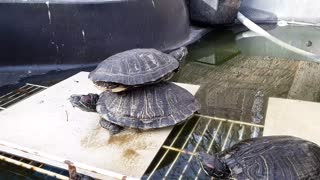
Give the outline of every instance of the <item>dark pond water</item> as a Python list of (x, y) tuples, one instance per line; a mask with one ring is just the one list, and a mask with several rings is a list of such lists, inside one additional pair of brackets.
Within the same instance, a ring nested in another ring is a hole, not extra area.
[[(179, 73), (174, 76), (173, 81), (201, 85), (196, 97), (200, 101), (201, 105), (200, 115), (192, 118), (186, 124), (176, 126), (164, 145), (193, 152), (205, 151), (209, 153), (214, 153), (227, 148), (239, 141), (247, 138), (261, 136), (263, 131), (263, 127), (268, 97), (279, 97), (286, 98), (290, 95), (296, 72), (299, 70), (299, 61), (305, 58), (284, 49), (240, 26), (229, 30), (215, 30), (208, 34), (202, 39), (189, 47), (190, 52)], [(143, 178), (157, 179), (165, 177), (169, 179), (209, 179), (201, 170), (195, 157), (175, 150), (168, 150), (164, 147), (160, 151)], [(320, 39), (320, 29), (312, 27), (290, 26), (285, 27), (265, 26), (270, 33), (295, 46), (320, 55)], [(6, 163), (0, 162), (0, 179), (53, 179)], [(52, 72), (45, 75), (24, 78), (22, 83), (26, 81), (41, 85), (51, 85), (79, 71), (79, 70)], [(230, 119), (235, 121), (214, 120), (211, 116)], [(54, 171), (61, 171), (57, 168), (47, 167)], [(304, 99), (303, 95), (300, 99)]]
[[(292, 97), (292, 88), (295, 77), (300, 65), (300, 60), (308, 60), (308, 59), (280, 47), (250, 31), (240, 27), (231, 30), (215, 31), (209, 34), (200, 41), (189, 47), (190, 53), (180, 72), (174, 77), (174, 81), (201, 85), (200, 89), (196, 95), (202, 106), (200, 114), (205, 116), (196, 117), (190, 120), (186, 126), (182, 128), (175, 128), (177, 132), (171, 135), (165, 145), (193, 152), (205, 151), (212, 154), (228, 148), (241, 140), (262, 135), (268, 97), (278, 97), (285, 98)], [(165, 177), (169, 179), (209, 179), (200, 168), (195, 157), (184, 153), (180, 153), (176, 150), (168, 150), (164, 148), (159, 153), (153, 164), (146, 173), (145, 179), (157, 179)], [(320, 32), (318, 28), (311, 27), (291, 26), (284, 27), (266, 26), (269, 32), (292, 45), (314, 53), (319, 54), (319, 38)], [(226, 122), (212, 119), (211, 116), (230, 119), (245, 123), (238, 123)], [(311, 100), (301, 95), (298, 99)], [(172, 143), (176, 137), (177, 141)]]

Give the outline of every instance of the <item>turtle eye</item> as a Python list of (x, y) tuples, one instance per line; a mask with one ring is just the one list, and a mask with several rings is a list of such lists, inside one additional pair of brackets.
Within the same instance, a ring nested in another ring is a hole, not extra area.
[(81, 99), (79, 102), (83, 107), (88, 108), (87, 102), (85, 100)]

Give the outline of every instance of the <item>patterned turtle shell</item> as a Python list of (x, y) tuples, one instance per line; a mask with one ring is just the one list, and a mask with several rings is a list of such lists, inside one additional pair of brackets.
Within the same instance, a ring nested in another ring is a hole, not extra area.
[(308, 179), (320, 179), (320, 147), (313, 143), (296, 137), (288, 136), (267, 136), (265, 137), (255, 138), (242, 141), (229, 149), (217, 155), (220, 162), (223, 162), (230, 171), (230, 177), (238, 179), (258, 179), (279, 180)]
[(116, 54), (108, 58), (99, 64), (96, 69), (89, 74), (89, 79), (95, 82), (99, 81), (104, 82), (110, 82), (117, 83), (125, 85), (139, 85), (157, 81), (160, 79), (165, 77), (174, 71), (178, 69), (179, 65), (179, 61), (172, 56), (168, 54), (163, 53), (155, 49), (133, 49)]
[(114, 93), (106, 91), (101, 94), (97, 103), (97, 112), (106, 120), (120, 126), (132, 128), (147, 129), (159, 128), (174, 125), (182, 122), (192, 115), (195, 111), (199, 110), (199, 104), (196, 100), (193, 95), (183, 88), (169, 82), (163, 82), (156, 84), (146, 86), (142, 88), (138, 88), (118, 93)]

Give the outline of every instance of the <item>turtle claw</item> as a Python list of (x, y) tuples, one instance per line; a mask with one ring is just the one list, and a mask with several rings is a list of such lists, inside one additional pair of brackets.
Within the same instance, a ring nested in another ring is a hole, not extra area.
[(111, 136), (119, 133), (123, 130), (123, 127), (117, 125), (103, 119), (101, 119), (99, 123), (100, 123), (100, 126), (108, 130), (109, 130), (109, 132)]
[(182, 47), (178, 49), (169, 53), (170, 55), (174, 57), (174, 58), (180, 62), (183, 62), (185, 59), (188, 53), (188, 51), (186, 47)]

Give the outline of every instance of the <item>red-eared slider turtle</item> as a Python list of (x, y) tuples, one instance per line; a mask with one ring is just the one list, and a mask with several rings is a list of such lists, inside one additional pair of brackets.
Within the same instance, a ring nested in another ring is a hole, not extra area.
[(102, 118), (100, 122), (101, 126), (109, 130), (111, 134), (117, 134), (123, 127), (140, 129), (142, 130), (160, 128), (174, 125), (184, 121), (199, 109), (199, 104), (196, 100), (193, 95), (183, 88), (169, 82), (161, 82), (161, 83), (150, 85), (144, 87), (131, 89), (132, 90), (115, 93), (105, 91), (99, 95), (95, 94), (81, 95), (72, 95), (70, 98), (70, 102), (75, 106), (85, 111), (98, 112)]
[(242, 141), (239, 143), (224, 151), (213, 156), (201, 152), (198, 157), (203, 170), (209, 175), (219, 179), (250, 179), (254, 180), (258, 179), (279, 180), (308, 179), (320, 179), (320, 147), (314, 143), (298, 138), (290, 136), (267, 136), (265, 137), (255, 138)]
[(163, 80), (167, 80), (171, 78), (176, 71), (178, 70), (180, 62), (185, 58), (188, 52), (186, 46), (174, 51), (169, 54), (163, 53), (155, 49), (134, 49), (122, 52), (114, 55), (101, 62), (96, 69), (92, 71), (89, 75), (89, 79), (93, 80), (93, 83), (104, 90), (110, 90), (113, 92), (119, 92), (131, 87), (136, 87), (144, 85), (157, 83)]

